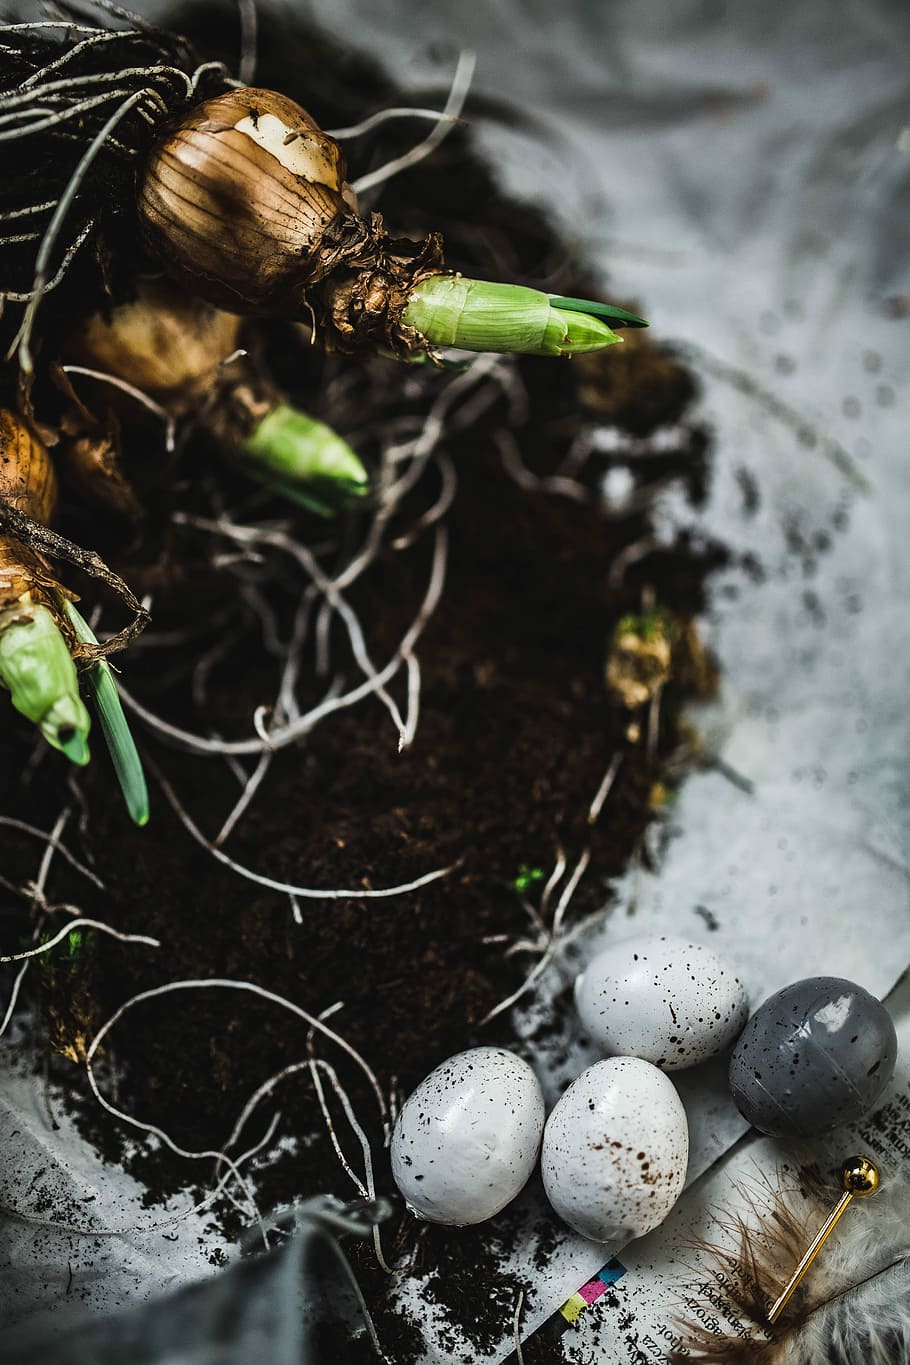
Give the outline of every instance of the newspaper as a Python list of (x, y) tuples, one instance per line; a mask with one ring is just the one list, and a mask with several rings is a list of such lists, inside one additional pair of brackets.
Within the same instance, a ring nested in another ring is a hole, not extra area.
[[(596, 1361), (627, 1362), (633, 1365), (661, 1365), (672, 1347), (680, 1344), (678, 1327), (673, 1324), (682, 1312), (716, 1334), (751, 1339), (751, 1327), (741, 1321), (726, 1291), (726, 1276), (694, 1248), (699, 1239), (723, 1240), (712, 1214), (714, 1210), (743, 1208), (741, 1191), (765, 1176), (774, 1184), (788, 1151), (769, 1139), (757, 1139), (738, 1146), (690, 1190), (661, 1228), (627, 1248), (609, 1272), (609, 1292), (600, 1292), (590, 1305), (573, 1313), (575, 1305), (567, 1306), (566, 1316), (576, 1324), (562, 1339), (566, 1360), (574, 1365)], [(880, 1118), (873, 1124), (868, 1117), (845, 1126), (825, 1142), (824, 1150), (839, 1160), (858, 1154), (869, 1156), (880, 1165), (884, 1178), (879, 1198), (887, 1198), (887, 1179), (910, 1180), (910, 980), (906, 980), (889, 1003), (897, 1027), (901, 1057), (895, 1074), (876, 1111)], [(851, 1216), (876, 1219), (874, 1199)]]

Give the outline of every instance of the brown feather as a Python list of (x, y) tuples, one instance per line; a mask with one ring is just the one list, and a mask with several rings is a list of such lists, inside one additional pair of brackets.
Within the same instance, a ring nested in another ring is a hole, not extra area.
[[(910, 1359), (910, 1227), (907, 1217), (910, 1193), (905, 1181), (883, 1178), (882, 1190), (870, 1201), (854, 1201), (772, 1329), (765, 1315), (839, 1197), (840, 1185), (809, 1164), (775, 1185), (768, 1177), (737, 1187), (735, 1205), (746, 1209), (742, 1214), (720, 1209), (711, 1216), (717, 1235), (692, 1244), (699, 1263), (691, 1267), (699, 1288), (685, 1287), (686, 1311), (676, 1319), (681, 1343), (667, 1358), (674, 1365), (695, 1361), (703, 1365), (736, 1365), (740, 1362), (777, 1365), (897, 1365)], [(693, 1305), (700, 1298), (701, 1317)]]

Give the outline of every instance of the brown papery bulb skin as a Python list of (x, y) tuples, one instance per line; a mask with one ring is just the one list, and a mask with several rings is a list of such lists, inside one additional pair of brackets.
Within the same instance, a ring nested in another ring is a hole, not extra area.
[(56, 509), (58, 490), (56, 475), (47, 448), (21, 417), (8, 408), (0, 407), (0, 496), (15, 509), (35, 521), (49, 526)]
[(165, 281), (141, 281), (134, 300), (88, 318), (71, 334), (65, 351), (74, 362), (114, 376), (161, 400), (177, 399), (177, 408), (192, 402), (216, 378), (221, 365), (237, 349), (242, 322), (240, 317), (217, 308)]
[(164, 264), (169, 273), (211, 303), (235, 313), (295, 314), (300, 311), (302, 290), (325, 275), (333, 262), (324, 240), (329, 229), (351, 216), (352, 193), (345, 182), (346, 165), (340, 148), (298, 103), (276, 92), (244, 87), (204, 102), (162, 136), (152, 149), (139, 191), (138, 210), (145, 244)]
[[(21, 417), (9, 409), (0, 407), (0, 496), (16, 510), (35, 521), (48, 525), (56, 509), (58, 490), (56, 475), (46, 446)], [(27, 612), (28, 603), (39, 602), (55, 607), (49, 591), (58, 586), (47, 561), (11, 535), (0, 534), (0, 624), (9, 624), (9, 613)]]

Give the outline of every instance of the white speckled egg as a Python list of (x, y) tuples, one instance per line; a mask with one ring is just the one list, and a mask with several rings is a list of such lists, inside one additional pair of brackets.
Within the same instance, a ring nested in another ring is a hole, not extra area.
[(745, 987), (730, 967), (709, 948), (669, 936), (642, 936), (616, 942), (597, 955), (575, 981), (576, 1006), (582, 1025), (594, 1044), (608, 1054), (640, 1057), (665, 1070), (676, 1070), (695, 1065), (723, 1051), (741, 1032), (749, 1015)]
[(652, 1064), (638, 1058), (622, 1057), (600, 1061), (583, 1072), (558, 1101), (545, 1126), (541, 1163), (544, 1188), (554, 1210), (572, 1229), (589, 1239), (619, 1247), (655, 1228), (667, 1215), (681, 1193), (686, 1175), (689, 1141), (686, 1114), (673, 1082)]
[(450, 1057), (425, 1078), (405, 1102), (398, 1116), (391, 1142), (392, 1176), (413, 1213), (435, 1223), (459, 1226), (475, 1224), (494, 1216), (520, 1193), (534, 1168), (543, 1132), (545, 1107), (540, 1085), (532, 1068), (516, 1054), (498, 1047), (478, 1047)]

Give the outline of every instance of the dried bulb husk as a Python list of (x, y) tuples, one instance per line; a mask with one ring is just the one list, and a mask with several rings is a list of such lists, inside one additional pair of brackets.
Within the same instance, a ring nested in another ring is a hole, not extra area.
[[(220, 377), (221, 366), (237, 349), (243, 320), (181, 290), (168, 280), (141, 280), (134, 300), (85, 318), (66, 339), (64, 357), (75, 364), (119, 380), (160, 403), (175, 419), (204, 407)], [(102, 401), (100, 416), (78, 396), (68, 376), (60, 370), (56, 380), (71, 404), (61, 422), (60, 460), (63, 471), (84, 496), (133, 522), (141, 520), (142, 506), (121, 465), (120, 418), (128, 422), (137, 416), (137, 398), (111, 384), (94, 394), (91, 402)]]
[(622, 619), (615, 629), (609, 650), (606, 668), (606, 681), (609, 692), (627, 709), (634, 710), (650, 701), (657, 691), (664, 686), (670, 677), (675, 629), (674, 623), (662, 611), (652, 610), (639, 617), (629, 616)]
[(208, 100), (171, 128), (153, 147), (140, 188), (138, 208), (145, 244), (164, 261), (170, 275), (189, 284), (196, 294), (219, 306), (240, 313), (299, 313), (302, 287), (323, 277), (333, 265), (333, 252), (324, 249), (327, 230), (351, 213), (352, 194), (345, 182), (346, 165), (340, 148), (296, 102), (276, 92), (246, 87)]
[[(229, 368), (223, 362), (236, 351), (242, 320), (184, 293), (170, 282), (140, 282), (136, 300), (88, 319), (70, 336), (69, 352), (80, 363), (124, 381), (157, 399), (175, 419), (189, 415), (212, 435), (224, 454), (249, 474), (327, 515), (368, 492), (368, 475), (353, 449), (332, 429), (291, 405), (250, 356), (241, 353)], [(61, 386), (68, 386), (73, 407), (67, 419), (68, 435), (77, 437), (65, 443), (67, 464), (82, 489), (112, 507), (120, 499), (119, 466), (100, 426), (62, 375)], [(112, 402), (128, 416), (135, 415), (135, 400), (110, 391)]]
[[(0, 497), (17, 511), (42, 524), (49, 524), (55, 512), (58, 493), (57, 480), (48, 450), (32, 428), (10, 409), (0, 407)], [(12, 536), (3, 533), (0, 537), (0, 630), (10, 612), (19, 613), (23, 598), (36, 602), (49, 602), (48, 592), (57, 585), (49, 565), (41, 556)]]
[(49, 524), (55, 511), (58, 493), (56, 476), (47, 448), (30, 427), (10, 409), (0, 407), (0, 496), (18, 511), (43, 524)]
[(57, 451), (62, 472), (83, 497), (129, 522), (138, 523), (143, 519), (143, 509), (136, 492), (125, 475), (121, 466), (119, 426), (113, 417), (109, 423), (94, 422), (89, 428), (61, 441)]
[(49, 567), (42, 557), (12, 536), (0, 535), (0, 632), (17, 620), (30, 619), (31, 604), (49, 601), (49, 592), (57, 585)]
[[(0, 535), (0, 684), (9, 691), (12, 705), (38, 728), (47, 740), (79, 765), (88, 761), (87, 736), (91, 722), (79, 695), (77, 678), (68, 643), (71, 632), (65, 631), (57, 609), (58, 594), (64, 593), (44, 558), (12, 535)], [(58, 485), (46, 446), (25, 422), (11, 410), (0, 408), (0, 495), (11, 507), (35, 521), (47, 524), (54, 514)]]
[(223, 362), (237, 349), (242, 319), (161, 281), (141, 281), (134, 300), (88, 318), (70, 336), (65, 352), (78, 364), (112, 375), (156, 398), (171, 400), (178, 398), (189, 404), (199, 391), (207, 389)]

